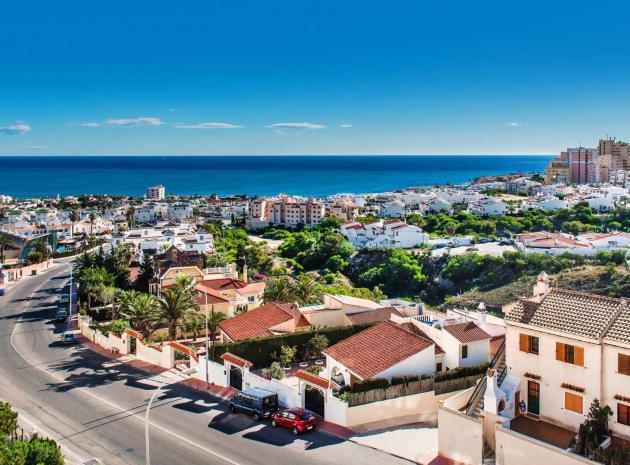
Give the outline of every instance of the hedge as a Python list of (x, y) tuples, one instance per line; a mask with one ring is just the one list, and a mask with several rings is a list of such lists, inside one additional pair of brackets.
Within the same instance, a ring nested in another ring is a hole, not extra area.
[(359, 380), (355, 381), (352, 385), (351, 392), (355, 393), (360, 392), (364, 392), (373, 390), (378, 389), (387, 389), (390, 385), (389, 380), (385, 378), (366, 378), (368, 379)]
[(423, 380), (432, 378), (430, 374), (423, 374), (421, 375), (411, 375), (393, 376), (391, 384), (393, 386), (404, 384), (406, 385), (412, 382)]
[(489, 367), (490, 363), (485, 363), (483, 364), (474, 366), (466, 367), (459, 367), (452, 370), (448, 371), (439, 372), (435, 374), (435, 381), (437, 382), (456, 379), (474, 375), (485, 374)]
[(236, 342), (221, 343), (216, 345), (214, 361), (221, 364), (224, 363), (220, 357), (225, 353), (229, 352), (251, 362), (253, 365), (252, 369), (260, 369), (269, 367), (274, 360), (272, 357), (273, 352), (279, 354), (282, 346), (297, 346), (298, 350), (297, 357), (300, 359), (304, 358), (309, 342), (315, 334), (324, 334), (328, 339), (329, 343), (329, 347), (362, 331), (374, 324), (368, 324), (343, 327), (323, 328), (319, 329), (286, 334), (264, 338), (257, 338), (244, 340)]

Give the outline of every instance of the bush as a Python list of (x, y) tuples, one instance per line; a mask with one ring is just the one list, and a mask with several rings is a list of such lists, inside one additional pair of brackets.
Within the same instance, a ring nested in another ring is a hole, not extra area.
[(391, 385), (394, 386), (403, 384), (407, 385), (411, 382), (419, 381), (421, 379), (419, 375), (403, 375), (401, 376), (393, 376), (392, 379)]
[(323, 367), (317, 365), (313, 365), (306, 368), (305, 371), (315, 375), (319, 375), (323, 370)]
[(281, 350), (282, 345), (294, 346), (298, 346), (298, 353), (304, 353), (312, 337), (317, 334), (324, 334), (328, 339), (329, 345), (333, 345), (372, 326), (373, 324), (357, 325), (345, 327), (321, 328), (317, 330), (307, 331), (303, 331), (264, 338), (250, 339), (236, 342), (220, 343), (215, 346), (215, 356), (214, 361), (222, 365), (223, 361), (220, 356), (227, 352), (231, 353), (250, 361), (253, 365), (252, 369), (259, 369), (270, 366), (273, 361), (272, 354)]
[(345, 385), (340, 387), (339, 392), (341, 394), (346, 392), (350, 392), (351, 391), (351, 387), (349, 385)]
[(39, 465), (43, 464), (48, 465), (64, 465), (65, 462), (59, 448), (54, 440), (50, 439), (43, 439), (35, 438), (28, 443), (28, 454), (26, 460), (25, 465)]
[(268, 369), (262, 369), (263, 376), (269, 379), (271, 378), (279, 380), (284, 379), (285, 373), (283, 369), (278, 362), (273, 362)]
[(452, 370), (448, 371), (439, 372), (435, 374), (435, 381), (437, 382), (457, 379), (469, 376), (484, 374), (486, 373), (490, 364), (488, 362), (483, 364), (469, 367), (459, 367)]
[(390, 385), (389, 381), (385, 378), (367, 378), (367, 379), (355, 381), (352, 386), (352, 392), (364, 392), (373, 390), (378, 389), (387, 389)]

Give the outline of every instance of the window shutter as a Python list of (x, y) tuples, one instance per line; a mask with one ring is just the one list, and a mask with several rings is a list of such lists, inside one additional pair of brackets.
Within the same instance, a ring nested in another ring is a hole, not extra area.
[(583, 414), (583, 397), (569, 392), (565, 392), (565, 409), (576, 413)]
[(527, 352), (528, 350), (528, 336), (524, 334), (519, 334), (519, 350), (523, 352)]
[(626, 405), (622, 404), (618, 404), (618, 423), (626, 425), (630, 425), (630, 407)]
[(629, 375), (630, 375), (630, 356), (619, 353), (618, 356), (618, 373)]
[(580, 366), (584, 366), (584, 348), (582, 347), (576, 347), (578, 346), (574, 347), (574, 365)]
[(556, 360), (563, 361), (564, 361), (565, 349), (564, 344), (557, 342), (556, 343)]

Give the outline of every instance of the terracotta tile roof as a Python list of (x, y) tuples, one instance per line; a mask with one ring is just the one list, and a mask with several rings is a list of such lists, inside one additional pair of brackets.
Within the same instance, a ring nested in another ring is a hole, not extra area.
[(219, 292), (213, 289), (197, 285), (196, 284), (195, 288), (198, 292), (194, 297), (194, 299), (198, 305), (206, 305), (206, 293), (207, 295), (207, 304), (216, 304), (229, 302), (229, 299), (224, 296)]
[(234, 278), (221, 278), (223, 279), (206, 280), (199, 282), (199, 285), (210, 288), (216, 290), (227, 290), (240, 289), (246, 287), (248, 284), (238, 279)]
[(332, 387), (332, 383), (324, 378), (301, 369), (294, 374), (296, 378), (300, 379), (305, 382), (325, 389), (328, 389)]
[(432, 342), (409, 331), (401, 326), (391, 322), (382, 322), (348, 338), (326, 349), (323, 353), (332, 358), (363, 378), (370, 378), (426, 349), (432, 346)]
[(141, 273), (141, 268), (139, 267), (131, 267), (128, 269), (129, 279), (131, 283), (135, 282), (138, 277)]
[(144, 339), (143, 338), (143, 336), (139, 333), (129, 328), (125, 328), (123, 331), (123, 334), (127, 334), (131, 336), (140, 340)]
[(371, 309), (364, 309), (347, 312), (346, 315), (349, 318), (353, 325), (371, 323), (391, 320), (391, 314), (400, 317), (404, 316), (393, 307), (381, 307), (383, 308)]
[(443, 329), (454, 337), (460, 342), (465, 344), (484, 340), (491, 339), (491, 336), (473, 322), (468, 322), (466, 323), (456, 324), (444, 326)]
[(420, 337), (425, 339), (431, 343), (435, 345), (435, 355), (440, 355), (446, 353), (441, 346), (436, 343), (425, 333), (412, 322), (404, 323), (398, 325)]
[(242, 295), (247, 294), (251, 294), (264, 290), (266, 286), (265, 282), (260, 282), (250, 283), (243, 287), (239, 288), (237, 288), (237, 292)]
[(630, 344), (630, 307), (624, 305), (622, 300), (622, 309), (604, 336), (605, 339), (623, 343)]
[(502, 336), (496, 336), (491, 338), (490, 345), (490, 354), (493, 356), (497, 354), (500, 348), (505, 340), (505, 335), (500, 335)]
[(623, 300), (579, 292), (557, 289), (551, 289), (539, 304), (529, 299), (519, 301), (506, 316), (506, 322), (515, 322), (594, 339), (599, 339), (609, 325), (616, 317), (622, 307)]
[(218, 325), (221, 329), (231, 340), (235, 341), (257, 337), (263, 337), (268, 336), (272, 328), (283, 323), (294, 320), (296, 329), (311, 326), (295, 304), (287, 304), (276, 302), (272, 302), (262, 306), (223, 321)]
[(234, 365), (239, 366), (244, 368), (248, 368), (254, 365), (250, 362), (229, 352), (227, 352), (222, 355), (221, 354), (221, 359), (230, 363)]

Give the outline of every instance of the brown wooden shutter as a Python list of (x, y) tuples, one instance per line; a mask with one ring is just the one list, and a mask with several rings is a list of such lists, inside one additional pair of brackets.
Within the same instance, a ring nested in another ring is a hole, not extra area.
[(618, 423), (626, 425), (630, 425), (630, 407), (626, 405), (622, 404), (618, 404)]
[(583, 414), (583, 397), (569, 392), (565, 392), (565, 409), (576, 413)]
[(519, 350), (523, 352), (528, 352), (528, 336), (524, 334), (519, 334)]
[(618, 373), (623, 374), (630, 375), (630, 356), (619, 353), (618, 356)]
[(557, 342), (556, 343), (556, 360), (563, 361), (564, 361), (565, 353), (565, 348), (564, 344)]
[(576, 347), (578, 346), (574, 347), (574, 365), (580, 366), (584, 366), (584, 348), (582, 347)]

